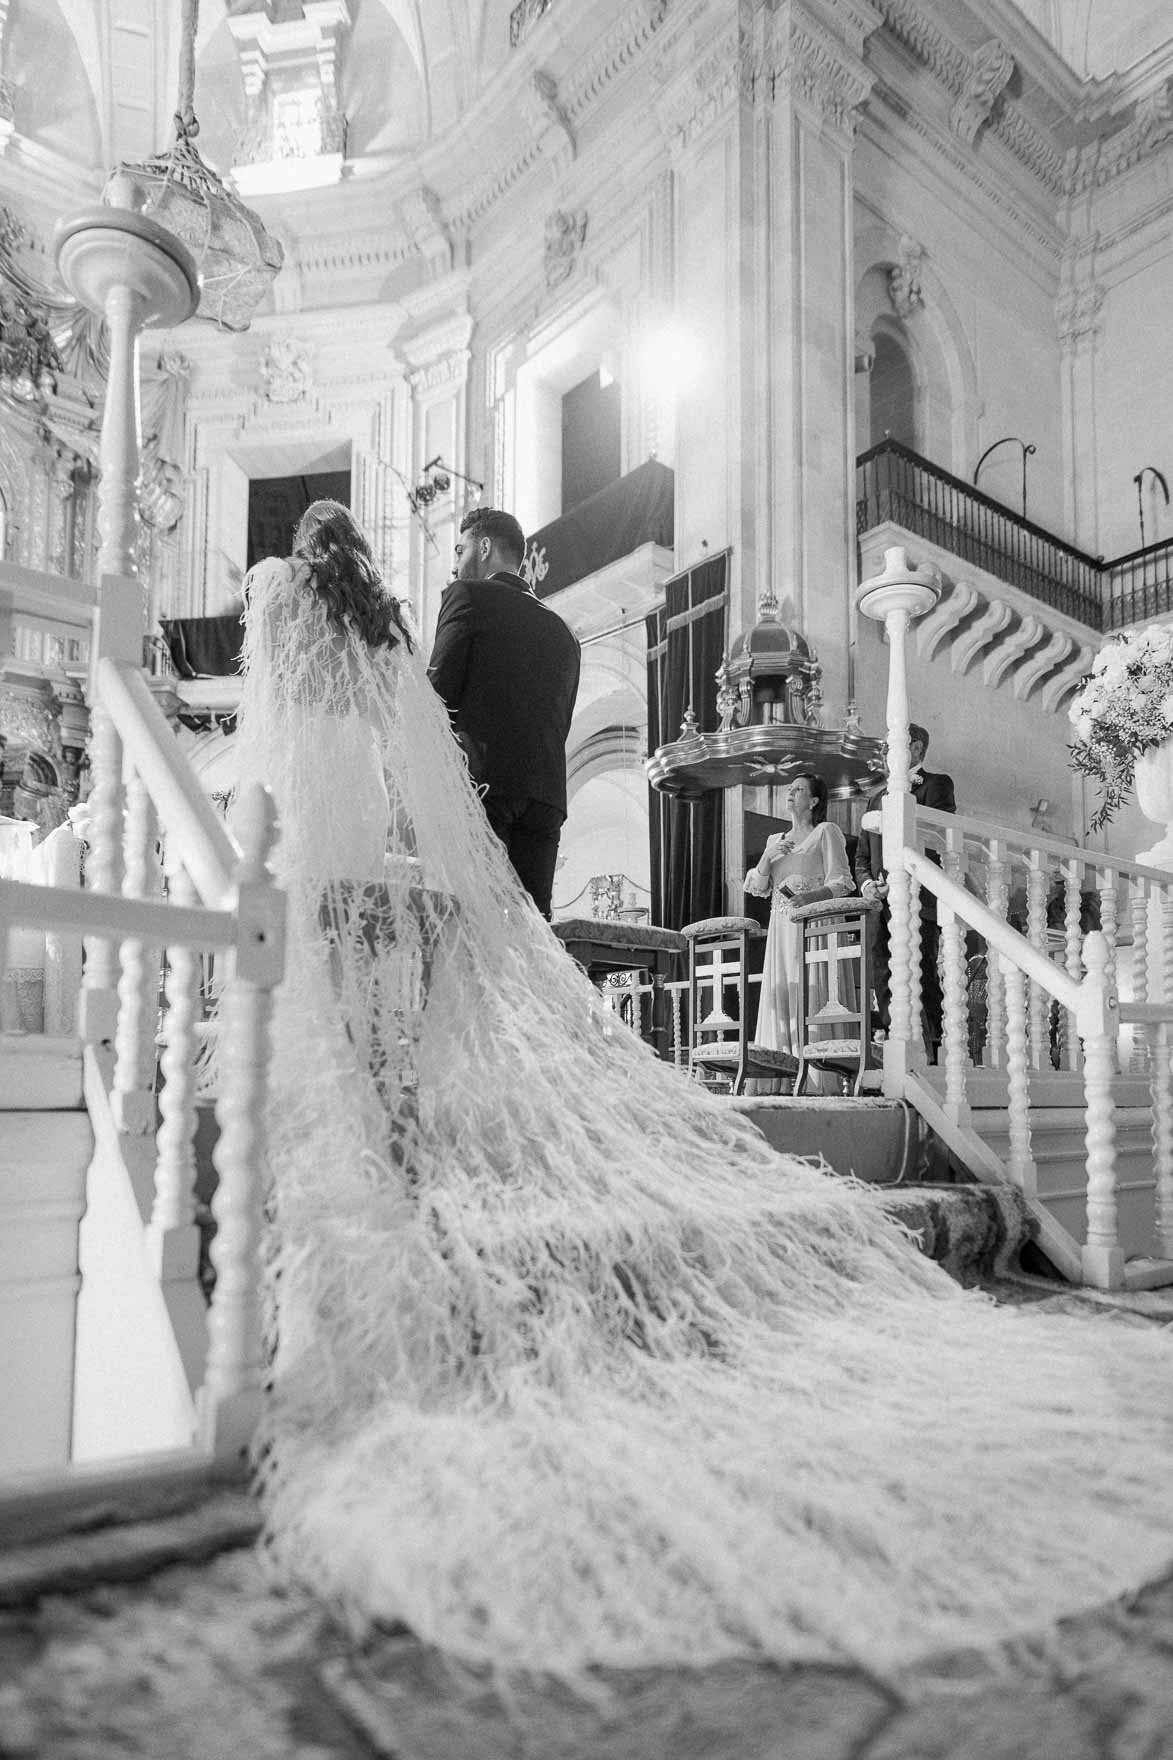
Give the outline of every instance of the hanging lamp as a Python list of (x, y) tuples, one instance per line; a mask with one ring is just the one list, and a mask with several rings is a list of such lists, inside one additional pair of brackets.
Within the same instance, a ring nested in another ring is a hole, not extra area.
[(183, 0), (178, 104), (175, 116), (175, 141), (167, 151), (140, 162), (124, 162), (113, 168), (103, 192), (103, 200), (147, 215), (177, 237), (196, 260), (200, 299), (194, 315), (230, 331), (244, 331), (283, 263), (283, 247), (267, 231), (260, 217), (240, 201), (200, 156), (195, 143), (200, 128), (193, 109), (198, 0)]

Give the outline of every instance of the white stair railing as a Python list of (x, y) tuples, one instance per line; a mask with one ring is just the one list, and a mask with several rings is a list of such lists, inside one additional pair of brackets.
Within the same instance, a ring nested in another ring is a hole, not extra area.
[[(261, 1147), (273, 992), (284, 972), (285, 899), (268, 871), (277, 820), (270, 796), (258, 785), (241, 803), (238, 847), (190, 771), (139, 669), (141, 588), (137, 582), (106, 576), (102, 581), (91, 678), (92, 764), (87, 889), (80, 891), (0, 881), (0, 979), (10, 925), (80, 932), (87, 938), (80, 1027), (86, 1057), (95, 1061), (138, 1196), (148, 1251), (162, 1283), (195, 1291), (198, 1265), (194, 1151), (199, 953), (219, 953), (228, 971), (220, 1008), (221, 1076), (216, 1111), (220, 1134), (213, 1156), (219, 1182), (211, 1207), (218, 1229), (210, 1252), (217, 1279), (205, 1323), (200, 1303), (198, 1338), (177, 1339), (197, 1393), (197, 1445), (221, 1457), (234, 1457), (246, 1446), (259, 1411), (262, 1375), (259, 1245), (262, 1216)], [(161, 953), (167, 967), (163, 1006), (163, 1090), (156, 1109), (155, 1055)]]
[[(1173, 1035), (1173, 875), (985, 820), (920, 809), (909, 791), (908, 705), (904, 648), (909, 620), (931, 606), (936, 596), (931, 570), (910, 568), (902, 549), (887, 551), (885, 571), (859, 588), (859, 609), (886, 623), (890, 652), (887, 722), (890, 774), (882, 811), (885, 865), (889, 876), (891, 997), (889, 1036), (884, 1047), (884, 1093), (911, 1101), (981, 1178), (1008, 1179), (1021, 1188), (1039, 1224), (1043, 1246), (1066, 1275), (1101, 1287), (1144, 1287), (1173, 1282), (1173, 1096), (1170, 1089), (1169, 1045)], [(1086, 1125), (1085, 1225), (1081, 1239), (1060, 1223), (1040, 1198), (1031, 1138), (1031, 1084), (1061, 1071), (1081, 1085)], [(1147, 1077), (1152, 1108), (1156, 1222), (1151, 1252), (1126, 1254), (1119, 1231), (1114, 1083), (1124, 1064), (1130, 1075)], [(944, 968), (944, 1099), (928, 1070), (921, 1034), (918, 888), (936, 897)], [(968, 1099), (969, 1074), (976, 1067), (1005, 1074), (1009, 1146), (1005, 1161), (1000, 1161), (973, 1128)], [(964, 957), (967, 932), (984, 945), (987, 1009), (984, 1023), (975, 1020)], [(1099, 920), (1099, 929), (1083, 930), (1084, 915)]]

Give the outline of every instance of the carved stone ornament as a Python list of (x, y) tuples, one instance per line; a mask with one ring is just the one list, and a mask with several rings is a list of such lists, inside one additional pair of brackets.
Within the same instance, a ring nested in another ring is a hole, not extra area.
[(546, 72), (538, 70), (532, 76), (524, 103), (526, 117), (534, 135), (540, 141), (543, 154), (558, 166), (568, 164), (576, 155), (576, 139), (560, 100), (556, 81)]
[(311, 388), (311, 377), (308, 353), (305, 346), (292, 337), (278, 337), (271, 342), (262, 358), (259, 369), (262, 396), (269, 402), (275, 404), (287, 404), (301, 401), (307, 397)]
[(902, 235), (900, 242), (900, 261), (889, 270), (888, 277), (889, 297), (894, 313), (905, 321), (924, 306), (924, 298), (921, 280), (921, 268), (925, 254), (924, 247), (907, 235)]
[(1099, 318), (1105, 297), (1105, 289), (1094, 282), (1066, 290), (1057, 301), (1056, 310), (1060, 343), (1065, 354), (1093, 341), (1100, 328)]
[(567, 280), (574, 270), (576, 259), (585, 239), (588, 218), (586, 210), (558, 210), (546, 218), (544, 260), (547, 290), (552, 290)]
[(996, 39), (992, 38), (979, 48), (972, 59), (962, 89), (953, 106), (950, 116), (950, 125), (954, 133), (967, 144), (971, 144), (992, 113), (995, 104), (1006, 86), (1014, 71), (1014, 60), (1006, 48)]

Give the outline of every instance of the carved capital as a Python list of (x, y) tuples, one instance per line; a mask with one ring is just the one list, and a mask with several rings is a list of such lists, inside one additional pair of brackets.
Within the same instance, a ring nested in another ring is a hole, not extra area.
[(1014, 60), (1006, 48), (995, 38), (991, 38), (972, 56), (962, 87), (950, 113), (950, 128), (965, 144), (972, 144), (980, 130), (989, 120), (995, 105), (1014, 72)]

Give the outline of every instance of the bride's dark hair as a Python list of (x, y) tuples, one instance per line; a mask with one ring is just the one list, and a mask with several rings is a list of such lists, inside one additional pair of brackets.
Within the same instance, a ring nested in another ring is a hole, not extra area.
[(317, 589), (335, 622), (342, 626), (351, 625), (369, 646), (395, 645), (401, 639), (410, 651), (411, 639), (398, 602), (385, 585), (367, 539), (349, 509), (335, 500), (313, 501), (301, 517), (294, 534), (293, 554), (310, 565)]

